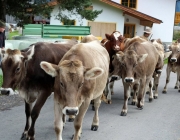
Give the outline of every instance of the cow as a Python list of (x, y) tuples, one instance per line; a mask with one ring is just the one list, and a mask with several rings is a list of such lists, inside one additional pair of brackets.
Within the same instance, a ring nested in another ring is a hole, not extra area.
[(178, 89), (179, 93), (180, 91), (178, 84), (179, 84), (179, 81), (180, 77), (179, 79), (180, 69), (179, 71), (180, 66), (179, 68), (180, 62), (180, 44), (177, 42), (173, 43), (172, 43), (169, 48), (170, 51), (172, 51), (172, 54), (168, 57), (168, 61), (166, 71), (166, 83), (162, 92), (165, 93), (167, 93), (167, 86), (170, 80), (170, 72), (178, 73), (177, 74), (177, 78), (176, 83), (174, 88), (177, 89)]
[(162, 70), (164, 65), (164, 60), (169, 57), (172, 52), (170, 51), (171, 52), (166, 52), (164, 51), (164, 47), (162, 42), (161, 39), (152, 39), (151, 41), (154, 46), (155, 46), (158, 51), (161, 58), (161, 61), (158, 63), (161, 63), (161, 65), (159, 64), (158, 66), (160, 67), (156, 68), (156, 70), (154, 72), (153, 77), (154, 81), (153, 82), (154, 86), (153, 86), (155, 91), (154, 92), (154, 99), (157, 99), (158, 97), (158, 91), (159, 79), (161, 75)]
[[(54, 82), (54, 78), (46, 74), (40, 67), (40, 61), (46, 61), (51, 63), (58, 64), (63, 56), (73, 45), (77, 44), (77, 42), (73, 40), (69, 41), (60, 43), (36, 42), (38, 43), (33, 44), (25, 51), (7, 49), (4, 53), (2, 53), (3, 58), (1, 63), (3, 74), (3, 82), (2, 86), (1, 93), (5, 95), (10, 95), (13, 90), (18, 89), (20, 95), (23, 99), (24, 97), (25, 105), (26, 122), (25, 126), (23, 134), (22, 132), (21, 140), (35, 140), (35, 123), (46, 100), (53, 91)], [(33, 103), (35, 103), (33, 107)]]
[[(134, 42), (129, 44), (131, 45), (125, 46), (124, 52), (120, 52), (116, 53), (116, 64), (118, 59), (120, 65), (117, 65), (117, 69), (120, 69), (120, 75), (121, 75), (124, 88), (124, 103), (123, 108), (121, 112), (121, 116), (126, 116), (128, 108), (127, 107), (128, 100), (131, 89), (131, 87), (134, 91), (134, 95), (133, 99), (132, 104), (136, 104), (139, 109), (143, 109), (145, 96), (146, 87), (150, 85), (149, 84), (152, 78), (154, 72), (156, 68), (159, 64), (158, 63), (160, 58), (159, 53), (155, 47), (151, 42), (145, 41), (146, 42), (132, 41)], [(150, 88), (151, 88), (149, 96), (149, 100), (152, 101), (153, 97), (152, 89), (152, 85)], [(124, 43), (126, 44), (131, 40), (129, 39)], [(136, 93), (137, 95), (137, 100), (136, 97)]]
[[(49, 63), (44, 61), (40, 64), (42, 69), (48, 74), (55, 78), (55, 82), (54, 85), (55, 89), (54, 94), (54, 102), (55, 124), (54, 122), (57, 140), (62, 140), (62, 132), (63, 128), (62, 117), (63, 114), (68, 115), (75, 115), (74, 125), (75, 133), (72, 139), (75, 140), (79, 140), (81, 135), (82, 129), (82, 121), (90, 103), (90, 101), (94, 99), (95, 113), (92, 124), (91, 130), (97, 131), (99, 124), (98, 110), (101, 102), (101, 97), (107, 81), (109, 70), (109, 56), (107, 50), (101, 46), (100, 42), (96, 40), (85, 43), (80, 43), (72, 47), (64, 56), (61, 60), (58, 65), (52, 64), (54, 63)], [(86, 36), (87, 40), (93, 36), (91, 35)]]
[[(122, 51), (124, 49), (122, 44), (121, 44), (122, 42), (122, 38), (123, 40), (121, 33), (119, 31), (115, 31), (111, 34), (105, 34), (106, 38), (102, 40), (101, 39), (101, 44), (104, 48), (105, 47), (109, 54), (110, 59), (109, 70), (109, 74), (110, 76), (110, 74), (113, 70), (114, 68), (112, 64), (113, 56), (116, 52), (121, 50)], [(108, 79), (104, 94), (107, 99), (106, 102), (109, 104), (111, 104), (111, 94), (114, 94), (113, 89), (114, 84), (114, 80), (110, 82), (111, 77), (109, 76), (109, 79)], [(119, 77), (117, 76), (115, 77), (114, 75), (115, 80), (119, 80)]]

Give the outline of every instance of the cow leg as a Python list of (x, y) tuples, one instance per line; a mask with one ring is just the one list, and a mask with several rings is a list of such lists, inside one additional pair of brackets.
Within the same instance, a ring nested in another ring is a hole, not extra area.
[(114, 93), (113, 89), (114, 85), (114, 81), (113, 81), (109, 83), (109, 86), (111, 94), (112, 96)]
[(111, 101), (111, 92), (110, 85), (111, 85), (108, 79), (104, 92), (104, 94), (106, 98), (105, 100), (107, 101), (104, 101), (108, 104), (109, 104), (113, 103)]
[(26, 123), (24, 131), (21, 137), (21, 140), (26, 140), (28, 130), (30, 126), (30, 118), (32, 106), (32, 104), (30, 104), (25, 101), (25, 109), (26, 119)]
[(72, 138), (72, 140), (79, 140), (82, 132), (82, 122), (86, 112), (89, 106), (91, 100), (90, 99), (86, 99), (82, 104), (79, 109), (79, 113), (78, 114), (75, 118), (74, 123), (75, 133)]
[[(178, 69), (177, 73), (178, 82), (177, 83), (179, 82), (180, 83), (180, 73), (178, 71), (179, 71)], [(180, 92), (180, 85), (178, 87), (178, 92)]]
[(177, 78), (176, 83), (174, 89), (178, 89), (178, 85), (180, 73), (178, 76), (178, 70), (177, 72)]
[(60, 108), (58, 103), (56, 102), (58, 101), (54, 101), (54, 117), (55, 115), (54, 127), (56, 134), (56, 136), (57, 140), (62, 140), (62, 136), (63, 124), (63, 116), (64, 116), (61, 109)]
[(130, 91), (131, 91), (129, 86), (127, 85), (123, 82), (124, 86), (124, 104), (120, 115), (122, 116), (126, 116), (127, 115), (128, 105), (128, 99), (130, 95)]
[(153, 84), (154, 86), (153, 82), (153, 78), (152, 77), (149, 81), (148, 79), (149, 83), (145, 84), (147, 85), (146, 88), (149, 84), (149, 102), (152, 102), (153, 98)]
[(97, 131), (99, 124), (99, 119), (98, 112), (101, 102), (101, 96), (100, 96), (94, 100), (95, 112), (93, 119), (92, 125), (91, 128), (92, 131)]
[(139, 84), (135, 84), (133, 87), (134, 92), (133, 93), (132, 105), (135, 105), (137, 102), (137, 93), (139, 89)]
[[(137, 99), (138, 99), (137, 103), (137, 107), (141, 109), (143, 109), (144, 103), (144, 98), (145, 94), (143, 93), (145, 93), (146, 83), (145, 79), (141, 79), (140, 82), (140, 86)], [(149, 80), (149, 82), (150, 82), (150, 81)], [(149, 84), (149, 83), (148, 82), (148, 84)]]
[(170, 79), (170, 75), (171, 69), (169, 65), (167, 65), (166, 74), (166, 83), (164, 88), (162, 92), (163, 93), (167, 93), (167, 84), (169, 83)]
[(30, 129), (28, 131), (28, 140), (33, 140), (35, 139), (34, 134), (35, 136), (35, 128), (34, 130), (36, 120), (38, 117), (41, 109), (47, 99), (51, 93), (50, 90), (48, 94), (48, 92), (42, 92), (37, 99), (37, 100), (33, 108), (31, 113), (31, 117), (32, 121)]
[(154, 99), (157, 99), (158, 97), (158, 89), (159, 81), (161, 74), (158, 74), (158, 75), (154, 77), (154, 89), (155, 87), (154, 91), (155, 89), (154, 94)]

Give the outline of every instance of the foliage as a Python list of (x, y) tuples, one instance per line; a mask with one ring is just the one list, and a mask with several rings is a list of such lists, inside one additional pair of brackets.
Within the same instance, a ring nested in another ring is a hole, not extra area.
[[(33, 3), (31, 2), (32, 0), (18, 0), (18, 2), (15, 0), (0, 0), (0, 20), (6, 21), (5, 20), (5, 16), (6, 14), (11, 15), (19, 22), (18, 25), (22, 26), (25, 24), (32, 23), (31, 18), (29, 17), (35, 16), (33, 15), (40, 16), (38, 15), (45, 17), (45, 18), (50, 17), (51, 10), (55, 7), (48, 5), (48, 2), (51, 0), (34, 0), (35, 2)], [(59, 12), (57, 15), (57, 19), (58, 19), (63, 22), (69, 20), (74, 20), (70, 18), (73, 16), (71, 15), (75, 15), (77, 19), (79, 19), (81, 22), (85, 17), (85, 19), (93, 21), (101, 12), (102, 14), (102, 10), (98, 11), (98, 10), (91, 10), (92, 4), (91, 0), (57, 0), (59, 8)], [(64, 10), (68, 11), (68, 14), (64, 14), (63, 11), (66, 11)]]
[(13, 40), (13, 36), (18, 36), (19, 35), (19, 31), (14, 31), (9, 33), (9, 37), (8, 40)]
[[(92, 1), (90, 0), (57, 0), (59, 3), (59, 13), (58, 13), (56, 18), (63, 22), (68, 20), (72, 20), (72, 15), (75, 15), (78, 20), (79, 18), (79, 21), (82, 21), (83, 18), (84, 20), (84, 18), (88, 20), (94, 21), (97, 16), (102, 13), (102, 10), (93, 10), (92, 5)], [(65, 9), (68, 13), (69, 14), (64, 14)]]
[(180, 38), (180, 31), (176, 30), (178, 31), (174, 31), (173, 36), (173, 40), (176, 40)]
[[(53, 8), (52, 6), (48, 6), (48, 4), (47, 0), (35, 0), (35, 3), (30, 2), (33, 0), (18, 0), (18, 2), (15, 0), (4, 0), (2, 1), (0, 0), (0, 20), (1, 18), (4, 22), (5, 16), (6, 14), (11, 15), (20, 23), (17, 23), (21, 26), (25, 24), (30, 23), (32, 22), (30, 17), (36, 15), (38, 16), (39, 15), (46, 17), (49, 17), (49, 15)], [(5, 6), (2, 6), (3, 5)]]

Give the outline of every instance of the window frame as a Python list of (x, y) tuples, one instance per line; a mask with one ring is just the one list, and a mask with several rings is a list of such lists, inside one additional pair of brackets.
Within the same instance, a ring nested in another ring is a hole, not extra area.
[[(136, 0), (136, 4), (135, 8), (132, 8), (133, 9), (137, 9), (138, 0)], [(130, 3), (130, 0), (128, 0), (128, 8), (130, 8), (132, 7), (129, 7)], [(121, 0), (121, 4), (122, 4), (122, 0)], [(124, 5), (123, 4), (123, 6), (124, 6)]]

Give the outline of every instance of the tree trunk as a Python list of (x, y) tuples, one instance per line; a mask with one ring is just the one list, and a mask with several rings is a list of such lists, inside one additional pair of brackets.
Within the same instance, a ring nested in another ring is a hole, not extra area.
[(0, 20), (6, 22), (6, 4), (7, 0), (0, 0)]

